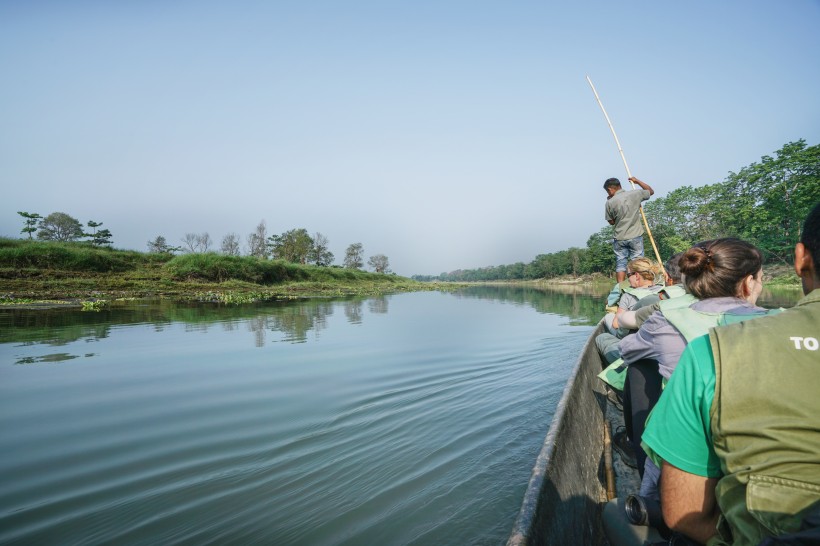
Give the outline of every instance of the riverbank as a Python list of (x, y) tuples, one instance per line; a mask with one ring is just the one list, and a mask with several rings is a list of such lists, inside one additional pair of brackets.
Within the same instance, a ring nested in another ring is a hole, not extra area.
[(179, 255), (153, 254), (94, 247), (78, 243), (50, 243), (35, 241), (0, 239), (0, 305), (100, 307), (111, 301), (126, 299), (161, 298), (185, 301), (236, 303), (314, 298), (363, 296), (426, 290), (450, 290), (455, 286), (421, 282), (391, 274), (378, 274), (359, 270), (288, 263), (280, 260), (265, 260), (252, 257), (227, 256), (213, 253)]

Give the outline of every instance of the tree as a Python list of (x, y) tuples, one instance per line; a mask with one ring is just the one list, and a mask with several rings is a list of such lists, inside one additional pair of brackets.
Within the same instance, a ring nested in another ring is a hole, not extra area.
[(37, 231), (38, 227), (39, 220), (41, 220), (42, 216), (36, 213), (20, 212), (19, 210), (17, 213), (22, 216), (25, 220), (25, 224), (23, 228), (20, 233), (27, 233), (31, 241), (32, 238), (32, 234)]
[(187, 251), (193, 253), (197, 252), (199, 242), (197, 234), (188, 232), (182, 239), (182, 241)]
[(347, 247), (343, 264), (345, 268), (354, 269), (361, 269), (363, 266), (363, 245), (360, 243), (354, 243)]
[(232, 256), (240, 256), (240, 249), (239, 236), (235, 233), (229, 233), (223, 237), (221, 244), (221, 253)]
[(39, 224), (39, 230), (36, 236), (40, 239), (52, 241), (74, 241), (84, 236), (82, 225), (78, 220), (65, 213), (59, 212), (54, 212), (45, 217)]
[(332, 252), (329, 251), (328, 246), (329, 243), (327, 237), (318, 232), (314, 234), (313, 241), (313, 246), (310, 251), (307, 259), (318, 266), (328, 266), (332, 264), (334, 260), (334, 256)]
[(193, 253), (204, 252), (208, 251), (212, 243), (210, 236), (207, 232), (200, 233), (202, 234), (186, 233), (186, 234), (182, 241), (189, 252)]
[(373, 268), (376, 273), (389, 273), (389, 262), (388, 257), (382, 254), (377, 254), (370, 257), (368, 261), (368, 265)]
[(267, 235), (266, 224), (264, 220), (261, 220), (253, 233), (249, 234), (247, 240), (248, 254), (260, 258), (265, 259), (269, 256), (267, 241)]
[(206, 231), (198, 235), (198, 245), (201, 252), (208, 252), (212, 244), (212, 240), (210, 236)]
[(91, 241), (93, 245), (98, 246), (109, 245), (113, 244), (111, 240), (112, 236), (111, 232), (107, 228), (96, 231)]
[(735, 235), (748, 240), (760, 248), (767, 256), (780, 261), (791, 262), (793, 248), (799, 237), (799, 231), (803, 221), (813, 206), (820, 201), (820, 144), (806, 148), (805, 139), (788, 143), (775, 153), (776, 157), (762, 156), (760, 163), (754, 163), (736, 173), (731, 173), (723, 185), (729, 195), (721, 201), (720, 216)]
[(300, 228), (287, 231), (280, 235), (274, 235), (269, 238), (270, 245), (274, 258), (285, 260), (289, 262), (303, 264), (307, 263), (308, 256), (314, 245), (314, 241), (309, 235), (306, 229)]
[(172, 253), (180, 251), (182, 249), (179, 247), (170, 247), (167, 243), (165, 237), (161, 236), (157, 236), (153, 241), (147, 241), (148, 249), (150, 253)]
[(113, 244), (111, 240), (112, 236), (111, 232), (107, 229), (97, 230), (98, 227), (104, 224), (101, 222), (90, 221), (86, 224), (94, 230), (92, 233), (85, 233), (84, 236), (91, 238), (91, 243), (96, 246), (109, 245)]

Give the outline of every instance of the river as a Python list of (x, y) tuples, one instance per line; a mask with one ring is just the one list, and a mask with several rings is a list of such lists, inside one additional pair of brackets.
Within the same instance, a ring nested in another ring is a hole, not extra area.
[(573, 288), (550, 291), (510, 287), (477, 287), (454, 293), (422, 292), (367, 299), (328, 300), (237, 306), (175, 304), (163, 301), (118, 302), (101, 311), (0, 309), (0, 544), (275, 544), (279, 545), (394, 544), (503, 544), (516, 517), (529, 476), (572, 364), (601, 313), (602, 293)]

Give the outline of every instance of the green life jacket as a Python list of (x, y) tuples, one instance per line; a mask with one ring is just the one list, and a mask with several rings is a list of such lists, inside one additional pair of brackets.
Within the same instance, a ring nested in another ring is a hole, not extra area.
[(659, 290), (653, 290), (649, 288), (642, 287), (638, 288), (633, 288), (629, 286), (625, 288), (624, 287), (623, 292), (630, 294), (634, 296), (639, 300), (649, 295), (656, 294)]
[(667, 297), (662, 299), (675, 299), (687, 294), (685, 290), (682, 285), (671, 285), (665, 287), (661, 292), (665, 294)]
[[(737, 314), (707, 312), (694, 310), (690, 307), (697, 299), (693, 296), (687, 295), (692, 299), (692, 303), (684, 304), (689, 298), (679, 298), (671, 300), (661, 300), (660, 309), (664, 316), (685, 338), (688, 344), (694, 339), (707, 334), (710, 328), (732, 324), (759, 317), (766, 316), (759, 313)], [(782, 309), (770, 310), (767, 314), (778, 314)]]
[[(685, 291), (678, 297), (659, 301), (660, 309), (664, 316), (674, 327), (680, 331), (688, 343), (694, 339), (707, 334), (710, 328), (722, 326), (760, 317), (780, 313), (782, 309), (769, 310), (767, 315), (758, 313), (752, 314), (741, 314), (713, 313), (697, 311), (689, 307), (699, 300)], [(626, 377), (626, 367), (621, 357), (600, 372), (597, 376), (611, 386), (619, 390), (623, 390)], [(665, 377), (662, 384), (665, 386), (668, 381)]]
[(820, 288), (801, 300), (794, 308), (775, 317), (766, 317), (712, 330), (709, 335), (715, 362), (716, 383), (710, 418), (713, 444), (725, 476), (717, 483), (716, 496), (722, 513), (718, 536), (708, 544), (757, 544), (764, 538), (798, 530), (806, 510), (820, 501), (820, 316)]

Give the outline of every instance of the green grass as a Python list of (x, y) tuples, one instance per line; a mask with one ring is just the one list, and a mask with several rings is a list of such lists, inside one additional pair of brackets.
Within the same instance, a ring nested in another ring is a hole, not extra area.
[(0, 267), (22, 270), (29, 269), (92, 272), (120, 272), (129, 271), (151, 263), (162, 263), (172, 257), (168, 255), (148, 254), (135, 251), (126, 251), (103, 247), (96, 247), (87, 243), (55, 242), (19, 240), (0, 238)]
[(12, 304), (62, 300), (72, 300), (90, 310), (100, 307), (94, 301), (124, 298), (163, 297), (177, 300), (206, 301), (234, 304), (265, 300), (383, 294), (393, 292), (442, 289), (441, 285), (422, 283), (402, 277), (334, 267), (322, 267), (248, 257), (227, 256), (215, 253), (187, 254), (177, 256), (93, 247), (86, 243), (61, 243), (7, 239), (0, 238), (0, 303)]

